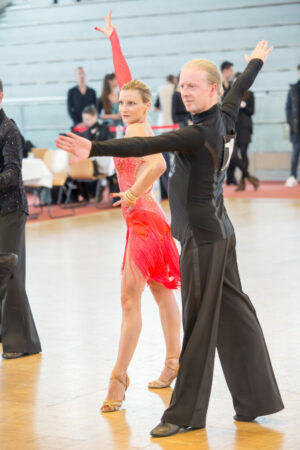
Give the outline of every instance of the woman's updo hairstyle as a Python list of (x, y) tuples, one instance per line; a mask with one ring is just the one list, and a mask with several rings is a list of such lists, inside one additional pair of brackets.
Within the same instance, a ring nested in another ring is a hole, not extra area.
[(144, 83), (138, 80), (132, 80), (124, 85), (123, 84), (122, 90), (135, 90), (139, 91), (143, 102), (146, 103), (151, 102), (152, 98), (152, 94), (150, 88)]

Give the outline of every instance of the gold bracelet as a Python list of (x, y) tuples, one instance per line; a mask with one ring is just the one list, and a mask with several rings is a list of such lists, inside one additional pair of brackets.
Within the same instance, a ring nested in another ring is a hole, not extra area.
[(125, 194), (125, 195), (127, 199), (130, 203), (135, 203), (137, 201), (138, 197), (133, 194), (131, 190), (132, 189), (128, 189)]

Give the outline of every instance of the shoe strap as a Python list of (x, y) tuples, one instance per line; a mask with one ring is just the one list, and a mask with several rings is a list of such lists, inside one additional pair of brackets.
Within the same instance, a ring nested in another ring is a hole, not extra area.
[(119, 376), (114, 373), (112, 373), (110, 379), (110, 380), (114, 380), (114, 379), (118, 381), (120, 383), (125, 387), (126, 390), (127, 388), (129, 383), (129, 379), (127, 373), (126, 376), (126, 381), (125, 381)]
[(168, 356), (170, 357), (166, 357), (165, 362), (165, 366), (170, 370), (172, 370), (176, 372), (178, 370), (179, 366), (179, 362), (178, 363), (176, 367), (177, 368), (171, 367), (167, 364), (167, 362), (168, 360), (175, 359), (179, 361), (179, 359), (178, 357)]

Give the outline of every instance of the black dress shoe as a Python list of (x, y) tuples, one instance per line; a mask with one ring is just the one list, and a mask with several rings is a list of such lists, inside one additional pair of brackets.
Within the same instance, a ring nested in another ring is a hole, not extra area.
[(6, 352), (2, 354), (2, 358), (7, 359), (16, 359), (24, 356), (28, 356), (28, 353), (24, 353), (10, 352)]
[(250, 417), (242, 416), (237, 414), (234, 416), (234, 420), (236, 421), (247, 422), (252, 422), (257, 418), (255, 417)]
[(160, 422), (160, 424), (155, 427), (150, 433), (152, 437), (167, 437), (175, 434), (180, 430), (180, 426), (173, 424), (165, 422)]

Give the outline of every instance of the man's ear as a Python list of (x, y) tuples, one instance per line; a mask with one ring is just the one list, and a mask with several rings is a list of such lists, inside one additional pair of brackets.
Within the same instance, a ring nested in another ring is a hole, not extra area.
[(2, 103), (3, 97), (3, 92), (0, 92), (0, 103)]
[(213, 97), (217, 92), (217, 84), (215, 83), (211, 85), (211, 96)]

